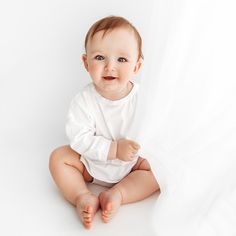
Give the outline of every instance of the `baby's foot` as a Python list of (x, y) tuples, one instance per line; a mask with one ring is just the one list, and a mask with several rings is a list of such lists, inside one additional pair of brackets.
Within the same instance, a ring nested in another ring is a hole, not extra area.
[(110, 189), (106, 191), (100, 193), (99, 198), (101, 206), (102, 214), (102, 218), (103, 222), (107, 223), (115, 214), (119, 208), (122, 202), (122, 196), (119, 190), (115, 188), (114, 189)]
[(93, 218), (99, 207), (99, 202), (98, 197), (94, 195), (91, 193), (86, 193), (81, 195), (77, 198), (76, 205), (77, 213), (78, 213), (83, 224), (87, 229), (91, 228)]

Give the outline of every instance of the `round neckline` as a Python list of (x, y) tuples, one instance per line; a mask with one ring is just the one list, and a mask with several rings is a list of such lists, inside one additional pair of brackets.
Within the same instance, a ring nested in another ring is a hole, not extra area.
[(132, 81), (130, 81), (132, 84), (133, 85), (131, 91), (124, 97), (120, 99), (115, 100), (111, 100), (102, 96), (96, 89), (94, 84), (92, 83), (91, 82), (91, 86), (97, 98), (103, 102), (112, 104), (116, 104), (121, 103), (130, 98), (135, 92), (137, 88), (137, 84)]

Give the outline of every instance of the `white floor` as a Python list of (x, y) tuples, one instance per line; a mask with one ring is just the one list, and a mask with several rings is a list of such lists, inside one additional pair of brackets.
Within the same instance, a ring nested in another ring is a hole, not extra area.
[[(40, 147), (27, 150), (23, 148), (10, 148), (6, 146), (0, 149), (1, 162), (0, 169), (0, 184), (1, 188), (0, 203), (0, 235), (15, 235), (19, 236), (36, 235), (44, 236), (49, 235), (63, 235), (68, 236), (77, 235), (115, 236), (121, 235), (150, 236), (154, 235), (150, 220), (152, 210), (158, 195), (156, 194), (145, 200), (140, 202), (122, 206), (117, 214), (110, 223), (106, 224), (102, 223), (99, 211), (95, 218), (93, 228), (89, 231), (84, 229), (79, 220), (73, 207), (64, 200), (58, 191), (52, 180), (48, 170), (48, 158), (51, 148), (46, 148), (42, 151)], [(97, 194), (102, 189), (99, 185), (88, 186)]]

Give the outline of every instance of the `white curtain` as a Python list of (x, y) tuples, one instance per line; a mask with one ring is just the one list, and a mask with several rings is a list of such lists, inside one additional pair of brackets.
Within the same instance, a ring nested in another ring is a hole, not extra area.
[(157, 200), (152, 219), (156, 232), (158, 236), (189, 235), (218, 236), (236, 236), (236, 230), (236, 75), (236, 10), (234, 1), (204, 0), (192, 1), (158, 0), (153, 2), (150, 24), (148, 46), (145, 55), (144, 69), (141, 78), (141, 94), (134, 129), (130, 136), (142, 145), (141, 154), (148, 159), (152, 166), (153, 171), (160, 185), (161, 193)]

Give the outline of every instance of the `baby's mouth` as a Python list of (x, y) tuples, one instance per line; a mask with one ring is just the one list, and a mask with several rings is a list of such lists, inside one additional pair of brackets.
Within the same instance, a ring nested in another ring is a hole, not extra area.
[(117, 78), (118, 77), (108, 76), (107, 76), (102, 77), (106, 80), (113, 80)]

